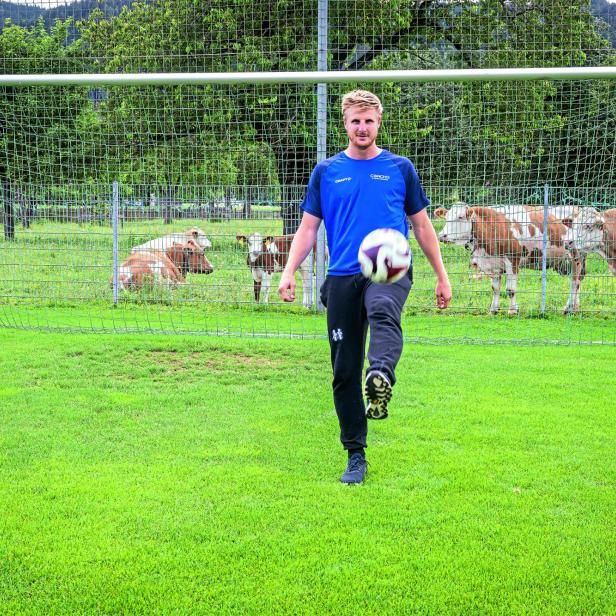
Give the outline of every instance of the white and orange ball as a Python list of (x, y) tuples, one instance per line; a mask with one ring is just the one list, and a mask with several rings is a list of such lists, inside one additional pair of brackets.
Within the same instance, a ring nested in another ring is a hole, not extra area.
[(408, 271), (411, 264), (411, 251), (407, 240), (404, 235), (395, 229), (381, 228), (370, 232), (362, 241), (358, 254), (358, 259), (363, 275), (374, 282), (384, 284), (392, 283), (402, 278)]

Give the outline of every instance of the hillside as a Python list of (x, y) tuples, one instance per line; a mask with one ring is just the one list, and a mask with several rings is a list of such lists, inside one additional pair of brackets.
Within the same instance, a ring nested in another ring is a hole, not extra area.
[(591, 0), (591, 12), (597, 17), (604, 21), (606, 25), (606, 30), (604, 35), (611, 43), (614, 48), (616, 48), (616, 4), (607, 2), (607, 0)]
[(76, 21), (86, 18), (95, 8), (101, 8), (107, 16), (119, 14), (123, 6), (129, 6), (136, 0), (106, 0), (102, 2), (98, 0), (79, 0), (69, 4), (47, 9), (35, 6), (14, 3), (0, 0), (0, 30), (4, 26), (6, 19), (10, 19), (12, 23), (23, 26), (32, 26), (41, 15), (44, 19), (47, 27), (51, 26), (57, 19), (64, 20), (71, 16)]

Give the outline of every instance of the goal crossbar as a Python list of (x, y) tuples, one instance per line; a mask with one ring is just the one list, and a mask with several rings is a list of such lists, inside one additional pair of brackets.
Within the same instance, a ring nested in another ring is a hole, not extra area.
[(612, 67), (572, 67), (488, 69), (340, 71), (266, 72), (235, 72), (213, 73), (200, 72), (168, 73), (77, 74), (11, 74), (0, 75), (0, 87), (10, 86), (99, 85), (118, 85), (133, 86), (146, 85), (253, 84), (283, 83), (304, 84), (362, 82), (454, 82), (499, 81), (564, 80), (616, 79), (616, 66)]

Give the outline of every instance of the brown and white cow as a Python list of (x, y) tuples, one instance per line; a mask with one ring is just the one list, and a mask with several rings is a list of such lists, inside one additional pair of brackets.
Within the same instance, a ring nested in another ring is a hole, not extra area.
[(120, 290), (136, 289), (157, 284), (162, 284), (168, 286), (174, 286), (187, 283), (185, 277), (188, 272), (195, 273), (211, 273), (213, 268), (203, 251), (192, 239), (185, 244), (174, 243), (163, 252), (152, 250), (133, 253), (123, 262), (118, 271), (118, 285)]
[(164, 252), (175, 243), (184, 244), (191, 240), (203, 249), (211, 248), (211, 242), (206, 236), (203, 230), (197, 227), (193, 227), (185, 231), (171, 234), (150, 240), (131, 249), (132, 253), (153, 251), (152, 250)]
[(592, 206), (581, 210), (579, 214), (575, 217), (565, 239), (565, 245), (568, 249), (586, 253), (593, 252), (598, 254), (607, 261), (609, 270), (616, 277), (616, 209), (611, 209), (601, 213)]
[[(272, 236), (264, 236), (256, 232), (249, 235), (237, 235), (236, 238), (240, 243), (248, 246), (247, 264), (250, 268), (253, 279), (254, 298), (257, 303), (268, 303), (272, 277), (274, 273), (283, 270), (287, 262), (291, 245), (294, 235)], [(312, 295), (312, 278), (311, 265), (312, 257), (308, 256), (299, 267), (303, 285), (303, 298), (302, 303), (304, 307), (311, 307), (313, 302)]]
[[(571, 227), (573, 219), (577, 216), (580, 211), (580, 206), (572, 205), (561, 205), (559, 206), (548, 206), (548, 214), (556, 219), (567, 227)], [(528, 208), (541, 213), (545, 210), (543, 205), (527, 205)]]
[[(441, 242), (463, 245), (472, 252), (471, 265), (490, 277), (492, 281), (493, 296), (490, 311), (495, 314), (500, 308), (501, 275), (506, 274), (506, 290), (510, 299), (509, 314), (517, 314), (518, 308), (516, 297), (519, 268), (542, 269), (543, 250), (544, 214), (540, 209), (530, 206), (513, 206), (493, 207), (471, 206), (459, 203), (446, 210), (439, 208), (435, 213), (435, 217), (444, 217), (447, 222), (438, 236)], [(564, 309), (565, 314), (575, 312), (579, 307), (579, 287), (584, 274), (584, 258), (577, 253), (571, 254), (565, 249), (564, 242), (568, 229), (564, 224), (552, 216), (548, 216), (547, 229), (546, 265), (564, 276), (571, 271), (571, 287), (568, 301)]]

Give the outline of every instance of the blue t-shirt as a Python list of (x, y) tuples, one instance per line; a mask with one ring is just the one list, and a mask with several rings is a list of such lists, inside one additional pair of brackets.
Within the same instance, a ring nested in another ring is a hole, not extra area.
[(377, 157), (367, 160), (353, 159), (342, 152), (318, 164), (312, 172), (306, 195), (301, 205), (304, 211), (323, 219), (326, 229), (330, 257), (328, 274), (334, 276), (352, 275), (361, 271), (357, 256), (361, 242), (368, 233), (378, 228), (395, 228), (408, 238), (408, 224), (406, 216), (416, 214), (429, 205), (429, 201), (424, 192), (415, 168), (407, 158), (383, 150)]

